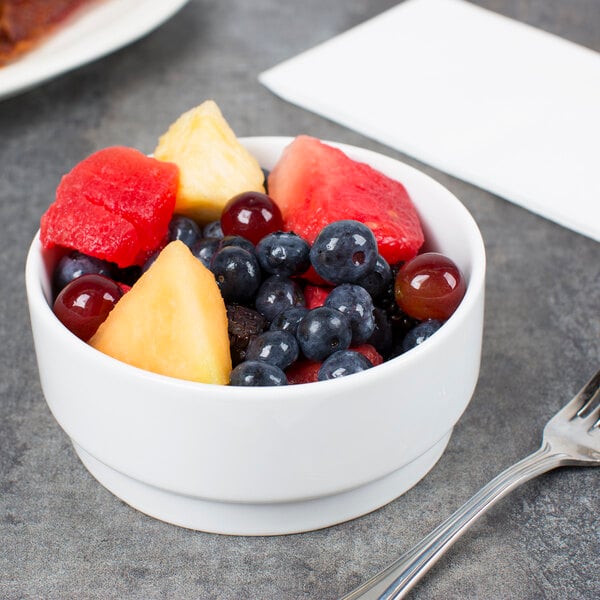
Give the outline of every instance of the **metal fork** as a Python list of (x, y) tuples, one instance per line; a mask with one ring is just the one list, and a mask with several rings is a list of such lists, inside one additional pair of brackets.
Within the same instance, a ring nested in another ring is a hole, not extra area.
[(544, 428), (542, 445), (538, 450), (505, 470), (493, 479), (453, 514), (410, 550), (375, 576), (345, 596), (340, 600), (393, 600), (404, 597), (443, 554), (469, 527), (477, 518), (483, 514), (500, 499), (521, 484), (552, 469), (562, 466), (600, 466), (600, 369), (581, 390), (557, 413), (549, 421)]

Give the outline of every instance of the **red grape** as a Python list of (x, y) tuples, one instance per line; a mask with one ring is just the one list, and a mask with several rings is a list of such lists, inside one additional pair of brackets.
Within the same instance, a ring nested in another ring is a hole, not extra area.
[(431, 319), (446, 320), (451, 316), (461, 302), (466, 290), (465, 280), (456, 264), (450, 258), (438, 253), (431, 252), (418, 255), (405, 263), (399, 270), (395, 283), (395, 296), (397, 304), (408, 315), (419, 320)]
[(54, 303), (53, 310), (59, 320), (73, 333), (84, 341), (88, 341), (93, 335), (123, 294), (121, 287), (114, 281), (104, 276), (96, 274), (85, 274), (75, 279), (65, 286), (58, 295)]
[(237, 235), (242, 236), (250, 241), (255, 245), (266, 235), (283, 229), (283, 221), (281, 213), (278, 207), (268, 195), (258, 192), (245, 192), (235, 196), (229, 200), (222, 212), (221, 219), (221, 227), (224, 235)]

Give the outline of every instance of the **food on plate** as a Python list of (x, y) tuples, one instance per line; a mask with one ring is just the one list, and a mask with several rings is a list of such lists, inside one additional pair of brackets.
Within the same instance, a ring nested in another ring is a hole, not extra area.
[(161, 137), (153, 155), (158, 159), (174, 163), (180, 168), (180, 180), (175, 211), (205, 223), (220, 219), (225, 204), (234, 196), (240, 193), (249, 191), (264, 192), (264, 175), (258, 162), (244, 147), (239, 141), (215, 102), (208, 99), (197, 107), (190, 110), (180, 116)]
[(176, 165), (147, 157), (136, 149), (116, 146), (100, 150), (82, 161), (63, 177), (56, 191), (56, 199), (42, 218), (40, 236), (43, 247), (47, 249), (58, 246), (74, 249), (91, 256), (113, 262), (122, 267), (143, 263), (151, 252), (165, 239), (175, 204), (179, 175)]
[(90, 2), (90, 0), (0, 0), (0, 66), (12, 61), (19, 57), (32, 48), (38, 42), (49, 34), (75, 10), (81, 5)]
[[(41, 237), (43, 248), (65, 248), (53, 274), (56, 314), (64, 325), (95, 348), (119, 360), (156, 373), (198, 382), (250, 386), (300, 384), (343, 377), (367, 370), (414, 348), (432, 336), (458, 307), (466, 291), (466, 280), (451, 258), (435, 252), (421, 253), (424, 237), (418, 214), (404, 186), (337, 149), (308, 136), (299, 136), (290, 143), (270, 173), (264, 171), (233, 134), (214, 102), (208, 101), (181, 116), (161, 139), (154, 159), (128, 148), (109, 148), (81, 161), (60, 183), (55, 201), (42, 218)], [(88, 308), (81, 298), (81, 290), (88, 279), (93, 292)], [(228, 173), (236, 173), (235, 191), (223, 182)], [(94, 301), (111, 284), (105, 303)], [(266, 176), (269, 194), (263, 193)]]
[(96, 349), (129, 364), (152, 372), (197, 382), (221, 384), (228, 384), (231, 368), (227, 316), (224, 302), (211, 272), (194, 257), (182, 241), (173, 241), (164, 248), (150, 267), (121, 299), (110, 313), (89, 342)]

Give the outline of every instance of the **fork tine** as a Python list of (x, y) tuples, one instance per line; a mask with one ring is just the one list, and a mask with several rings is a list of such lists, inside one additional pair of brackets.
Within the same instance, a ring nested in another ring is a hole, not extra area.
[(589, 401), (584, 408), (586, 409), (578, 411), (577, 416), (582, 418), (584, 424), (589, 424), (590, 431), (595, 428), (600, 428), (600, 391), (598, 391)]
[(560, 410), (558, 414), (568, 416), (568, 418), (573, 418), (577, 416), (582, 416), (587, 410), (598, 396), (598, 392), (600, 389), (600, 370), (598, 370), (570, 401)]
[(594, 411), (592, 419), (595, 419), (591, 427), (591, 429), (596, 428), (596, 429), (600, 429), (600, 406)]
[(595, 406), (600, 398), (600, 372), (599, 370), (577, 395), (582, 403), (576, 414), (578, 416), (585, 416), (596, 408), (598, 407)]

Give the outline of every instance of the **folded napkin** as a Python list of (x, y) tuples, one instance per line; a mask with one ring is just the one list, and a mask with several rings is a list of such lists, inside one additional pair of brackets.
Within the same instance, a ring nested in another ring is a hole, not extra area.
[(464, 180), (476, 185), (600, 242), (600, 54), (461, 0), (408, 0), (382, 14), (261, 74), (259, 80), (279, 96)]

